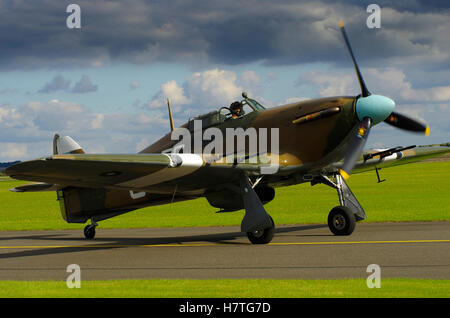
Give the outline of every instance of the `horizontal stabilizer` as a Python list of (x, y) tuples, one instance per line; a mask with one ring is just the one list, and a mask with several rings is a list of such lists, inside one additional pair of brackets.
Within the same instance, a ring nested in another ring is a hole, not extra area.
[(10, 191), (15, 192), (33, 192), (52, 191), (56, 191), (62, 188), (61, 186), (48, 183), (44, 183), (38, 182), (40, 183), (31, 183), (15, 187), (15, 188), (10, 189)]

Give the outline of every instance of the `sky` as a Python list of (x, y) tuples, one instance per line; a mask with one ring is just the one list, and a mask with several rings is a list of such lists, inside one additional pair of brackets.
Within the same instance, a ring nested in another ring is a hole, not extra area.
[[(120, 0), (70, 0), (0, 0), (0, 161), (27, 160), (51, 154), (53, 134), (70, 135), (89, 153), (137, 153), (170, 131), (166, 102), (170, 98), (175, 125), (181, 125), (191, 117), (226, 106), (239, 99), (243, 90), (268, 108), (296, 101), (329, 96), (358, 95), (360, 90), (351, 60), (339, 30), (338, 21), (343, 21), (367, 86), (372, 93), (391, 97), (396, 103), (396, 111), (427, 123), (431, 129), (429, 137), (406, 132), (381, 123), (371, 130), (366, 148), (377, 148), (450, 142), (450, 3), (446, 1), (349, 1), (182, 0)], [(380, 7), (380, 28), (369, 28), (367, 6), (373, 2)], [(68, 28), (67, 21), (72, 12), (65, 12), (71, 2), (80, 7), (80, 28)]]

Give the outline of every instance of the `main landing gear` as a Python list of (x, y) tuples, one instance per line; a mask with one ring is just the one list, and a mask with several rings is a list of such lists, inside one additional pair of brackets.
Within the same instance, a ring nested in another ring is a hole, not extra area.
[(333, 234), (338, 235), (350, 235), (354, 230), (356, 224), (356, 220), (354, 215), (352, 211), (348, 208), (344, 206), (337, 206), (331, 210), (328, 216), (328, 224), (329, 228)]
[(342, 176), (339, 173), (333, 174), (334, 182), (326, 176), (322, 175), (311, 182), (311, 186), (318, 183), (322, 183), (327, 185), (336, 189), (339, 197), (340, 205), (333, 208), (328, 215), (328, 225), (331, 232), (335, 235), (349, 235), (353, 233), (357, 222), (366, 219), (366, 215), (364, 210), (346, 183)]
[(254, 189), (257, 184), (251, 185), (248, 176), (242, 175), (240, 179), (240, 187), (233, 190), (241, 194), (245, 210), (245, 214), (241, 224), (241, 231), (247, 233), (248, 238), (252, 244), (269, 244), (273, 237), (275, 232), (275, 227), (274, 222), (270, 215), (266, 211), (260, 199)]
[(90, 240), (94, 239), (96, 233), (95, 229), (98, 225), (94, 220), (92, 217), (91, 222), (93, 222), (89, 225), (85, 226), (84, 231), (84, 235), (86, 239)]

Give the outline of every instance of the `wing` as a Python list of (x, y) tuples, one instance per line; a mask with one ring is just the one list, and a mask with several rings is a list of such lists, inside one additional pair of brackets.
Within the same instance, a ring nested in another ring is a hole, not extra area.
[[(69, 155), (59, 155), (23, 162), (9, 167), (5, 173), (15, 179), (43, 182), (51, 185), (56, 184), (64, 186), (94, 187), (104, 187), (115, 186), (123, 188), (138, 188), (143, 185), (155, 184), (176, 178), (191, 173), (203, 165), (202, 157), (191, 154), (181, 154), (177, 155), (155, 154), (109, 155), (67, 154)], [(34, 186), (37, 190), (46, 186)], [(32, 189), (31, 184), (27, 189)], [(19, 188), (15, 190), (24, 190)]]
[(399, 147), (377, 152), (375, 151), (366, 151), (357, 163), (353, 173), (359, 173), (372, 170), (376, 167), (378, 168), (382, 168), (400, 165), (417, 162), (427, 159), (441, 156), (450, 153), (450, 147), (417, 147), (411, 146), (403, 148)]
[(69, 186), (92, 188), (110, 188), (145, 191), (163, 193), (173, 193), (175, 185), (179, 190), (190, 191), (203, 190), (210, 187), (235, 180), (244, 171), (250, 174), (271, 173), (274, 166), (262, 163), (238, 163), (224, 158), (218, 161), (196, 154), (175, 154), (169, 153), (161, 154), (132, 154), (126, 155), (72, 154), (56, 155), (20, 163), (9, 167), (5, 173), (15, 179), (39, 182), (38, 184), (30, 184), (17, 187), (11, 190), (18, 192), (46, 191)]

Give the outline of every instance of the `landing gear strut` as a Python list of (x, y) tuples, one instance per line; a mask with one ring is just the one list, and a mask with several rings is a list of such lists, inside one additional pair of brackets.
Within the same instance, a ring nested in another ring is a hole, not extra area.
[(258, 182), (252, 185), (250, 184), (249, 179), (246, 175), (242, 175), (240, 179), (240, 187), (234, 187), (232, 188), (235, 192), (240, 194), (244, 203), (245, 213), (244, 217), (241, 223), (241, 231), (248, 234), (247, 235), (252, 244), (268, 244), (273, 238), (275, 231), (275, 226), (272, 218), (266, 211), (260, 199), (254, 189)]
[(93, 220), (95, 219), (91, 219), (92, 224), (85, 226), (84, 231), (84, 235), (86, 239), (90, 240), (94, 239), (96, 233), (95, 228), (99, 225)]
[(311, 183), (312, 186), (318, 183), (322, 183), (327, 185), (336, 189), (338, 193), (340, 205), (331, 210), (328, 216), (328, 225), (331, 232), (336, 235), (350, 235), (354, 231), (356, 222), (366, 219), (366, 215), (364, 210), (346, 183), (342, 176), (337, 172), (334, 176), (335, 183), (325, 175), (315, 178)]

